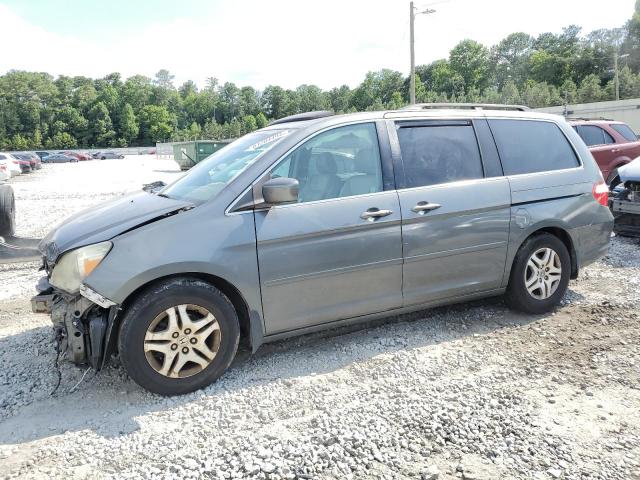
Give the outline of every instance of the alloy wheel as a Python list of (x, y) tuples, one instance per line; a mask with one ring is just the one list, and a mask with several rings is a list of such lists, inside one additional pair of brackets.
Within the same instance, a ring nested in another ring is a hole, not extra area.
[(537, 250), (532, 254), (527, 263), (524, 273), (524, 280), (526, 289), (532, 297), (538, 300), (544, 300), (552, 296), (555, 292), (560, 284), (562, 273), (561, 261), (559, 255), (551, 248), (545, 247)]
[(168, 309), (158, 315), (150, 324), (144, 337), (144, 348), (145, 356), (150, 366), (161, 375), (172, 378), (185, 378), (196, 374), (207, 368), (214, 359), (220, 347), (221, 333), (219, 324), (215, 317), (210, 311), (203, 307), (191, 304), (182, 304)]

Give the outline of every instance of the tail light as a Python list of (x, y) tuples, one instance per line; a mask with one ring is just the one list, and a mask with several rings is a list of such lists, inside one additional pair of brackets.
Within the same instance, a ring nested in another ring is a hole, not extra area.
[(599, 203), (604, 206), (608, 206), (609, 189), (607, 185), (604, 181), (605, 180), (601, 180), (594, 184), (592, 190), (592, 194), (595, 200)]

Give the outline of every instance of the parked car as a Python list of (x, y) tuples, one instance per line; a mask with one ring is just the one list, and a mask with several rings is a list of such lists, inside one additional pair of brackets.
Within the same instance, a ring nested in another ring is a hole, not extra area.
[(552, 310), (564, 296), (570, 277), (606, 253), (614, 219), (607, 205), (608, 190), (589, 150), (562, 117), (532, 112), (525, 107), (456, 105), (445, 108), (424, 103), (405, 110), (337, 115), (319, 111), (285, 118), (241, 138), (208, 157), (175, 182), (154, 193), (142, 191), (76, 214), (53, 230), (39, 243), (46, 273), (31, 304), (35, 312), (49, 312), (70, 359), (100, 369), (116, 349), (128, 374), (144, 388), (162, 394), (180, 394), (200, 388), (220, 377), (233, 361), (240, 340), (255, 351), (262, 343), (345, 324), (488, 296), (504, 295), (511, 308), (536, 314)]
[(613, 186), (621, 182), (618, 169), (640, 155), (640, 142), (634, 132), (626, 123), (617, 121), (600, 119), (595, 120), (585, 119), (572, 119), (570, 123), (586, 144), (594, 157), (608, 185)]
[(76, 157), (63, 154), (55, 153), (57, 154), (52, 154), (46, 157), (43, 161), (46, 163), (69, 163), (78, 162), (78, 159)]
[(11, 155), (13, 163), (19, 166), (21, 173), (31, 173), (32, 171), (31, 161), (28, 157), (24, 158), (19, 154), (13, 153), (9, 155)]
[(33, 153), (35, 153), (39, 156), (41, 160), (45, 160), (43, 159), (52, 153), (51, 152), (41, 151), (37, 151)]
[(124, 155), (113, 152), (97, 152), (93, 154), (93, 158), (95, 159), (99, 159), (103, 160), (108, 159), (124, 159)]
[(39, 156), (34, 153), (26, 152), (20, 152), (13, 155), (21, 160), (25, 160), (29, 162), (32, 171), (34, 171), (41, 168), (41, 160)]
[(79, 161), (83, 161), (90, 160), (91, 156), (87, 154), (80, 152), (68, 151), (58, 152), (62, 154), (76, 158)]
[(20, 165), (13, 156), (13, 155), (8, 153), (0, 152), (0, 164), (6, 165), (8, 171), (11, 177), (20, 175), (22, 172)]

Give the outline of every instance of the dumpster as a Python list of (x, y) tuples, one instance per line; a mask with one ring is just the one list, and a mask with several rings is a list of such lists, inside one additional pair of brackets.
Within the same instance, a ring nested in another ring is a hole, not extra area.
[(210, 155), (228, 144), (232, 140), (201, 140), (199, 141), (178, 142), (173, 144), (174, 159), (179, 165), (182, 170), (188, 170), (189, 169)]

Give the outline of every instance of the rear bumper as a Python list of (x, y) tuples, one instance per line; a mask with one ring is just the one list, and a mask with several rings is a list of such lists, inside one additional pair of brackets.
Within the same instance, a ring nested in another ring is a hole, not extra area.
[(608, 217), (611, 219), (604, 222), (587, 225), (573, 229), (571, 233), (574, 240), (574, 245), (576, 250), (577, 264), (579, 270), (595, 262), (608, 254), (611, 235), (613, 230), (613, 218), (607, 210)]

